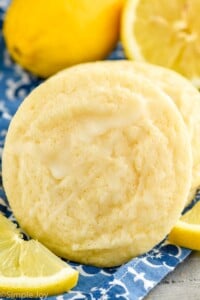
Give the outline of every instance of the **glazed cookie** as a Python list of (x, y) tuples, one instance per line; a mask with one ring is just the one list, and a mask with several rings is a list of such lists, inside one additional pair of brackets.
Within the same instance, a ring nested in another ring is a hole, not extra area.
[[(192, 180), (190, 191), (187, 202), (188, 203), (191, 201), (200, 185), (200, 94), (198, 90), (193, 86), (191, 82), (179, 74), (169, 69), (145, 63), (121, 60), (119, 61), (111, 62), (112, 67), (115, 71), (119, 72), (123, 71), (130, 72), (135, 76), (134, 74), (141, 74), (150, 80), (156, 85), (158, 86), (166, 93), (171, 97), (177, 106), (181, 113), (188, 129), (191, 141), (193, 159)], [(109, 61), (104, 63), (110, 64)]]
[(12, 121), (7, 136), (3, 156), (3, 182), (8, 199), (15, 215), (21, 226), (32, 237), (39, 240), (60, 256), (83, 263), (106, 267), (120, 265), (133, 257), (149, 250), (164, 238), (178, 219), (185, 204), (191, 184), (192, 157), (189, 135), (181, 115), (171, 99), (149, 81), (141, 76), (116, 71), (111, 63), (104, 69), (103, 62), (98, 65), (94, 63), (73, 67), (51, 78), (34, 90), (23, 102)]

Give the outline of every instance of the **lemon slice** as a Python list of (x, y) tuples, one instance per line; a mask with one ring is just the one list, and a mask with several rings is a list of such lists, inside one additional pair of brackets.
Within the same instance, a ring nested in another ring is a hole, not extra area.
[(173, 0), (175, 1), (163, 0), (128, 0), (125, 6), (122, 18), (121, 38), (127, 55), (130, 59), (144, 60), (176, 70), (196, 83), (197, 86), (200, 86), (200, 63), (199, 56), (200, 52), (199, 48), (200, 38), (200, 21), (198, 13), (200, 9), (200, 2), (195, 0), (187, 1)]
[(172, 242), (181, 246), (195, 250), (200, 250), (200, 202), (198, 202), (192, 209), (183, 216), (180, 219), (170, 233), (168, 239)]
[(50, 251), (37, 241), (33, 240), (27, 241), (23, 240), (19, 229), (17, 229), (13, 223), (0, 214), (0, 296), (19, 297), (24, 296), (37, 297), (41, 295), (45, 296), (49, 295), (53, 295), (67, 291), (76, 285), (78, 278), (78, 272), (73, 269), (52, 253)]

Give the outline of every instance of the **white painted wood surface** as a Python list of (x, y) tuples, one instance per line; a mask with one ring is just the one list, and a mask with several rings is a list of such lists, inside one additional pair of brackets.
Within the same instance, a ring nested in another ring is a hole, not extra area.
[(182, 263), (171, 273), (157, 286), (153, 289), (145, 299), (146, 300), (200, 300), (200, 252), (194, 252)]

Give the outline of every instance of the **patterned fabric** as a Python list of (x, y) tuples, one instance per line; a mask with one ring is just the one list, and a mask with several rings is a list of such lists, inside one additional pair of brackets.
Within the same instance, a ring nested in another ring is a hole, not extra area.
[[(181, 262), (190, 254), (190, 250), (171, 245), (164, 241), (145, 255), (135, 258), (126, 264), (117, 268), (110, 268), (104, 269), (68, 262), (80, 272), (80, 277), (78, 285), (71, 292), (55, 297), (50, 297), (47, 299), (56, 300), (74, 299), (103, 300), (126, 300), (124, 299), (136, 300), (143, 299), (147, 293)], [(41, 82), (41, 80), (22, 70), (19, 65), (15, 64), (10, 58), (6, 50), (2, 34), (2, 26), (4, 13), (9, 1), (7, 0), (0, 0), (0, 155), (2, 152), (6, 133), (10, 120), (21, 102), (28, 93)], [(7, 216), (14, 220), (12, 213), (9, 207), (2, 187), (0, 187), (0, 211)], [(119, 45), (115, 51), (109, 57), (109, 59), (120, 59), (124, 58), (123, 50)], [(46, 295), (37, 295), (41, 297)]]

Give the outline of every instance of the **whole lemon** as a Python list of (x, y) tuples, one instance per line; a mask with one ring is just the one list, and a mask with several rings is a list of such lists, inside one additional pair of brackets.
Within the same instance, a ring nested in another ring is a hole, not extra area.
[(3, 30), (6, 43), (8, 50), (13, 58), (22, 66), (33, 73), (42, 77), (47, 77), (66, 67), (83, 62), (97, 60), (105, 58), (114, 47), (118, 39), (120, 23), (120, 15), (121, 9), (125, 0), (97, 0), (93, 1), (87, 0), (30, 0), (26, 1), (22, 0), (13, 0), (6, 14)]

